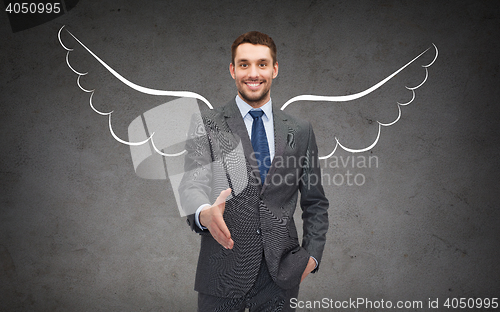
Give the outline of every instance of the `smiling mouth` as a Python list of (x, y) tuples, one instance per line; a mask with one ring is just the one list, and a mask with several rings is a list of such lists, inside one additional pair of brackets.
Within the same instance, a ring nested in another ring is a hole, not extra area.
[(249, 88), (254, 89), (261, 87), (259, 86), (264, 82), (245, 82), (245, 83)]

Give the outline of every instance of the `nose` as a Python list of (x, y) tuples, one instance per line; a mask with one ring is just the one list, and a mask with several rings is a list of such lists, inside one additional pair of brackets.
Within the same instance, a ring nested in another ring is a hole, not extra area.
[(259, 74), (258, 67), (254, 65), (250, 67), (249, 76), (252, 78), (258, 78), (259, 76)]

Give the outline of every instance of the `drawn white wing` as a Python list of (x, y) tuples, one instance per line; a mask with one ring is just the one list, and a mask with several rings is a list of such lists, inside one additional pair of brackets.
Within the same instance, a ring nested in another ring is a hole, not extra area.
[[(179, 156), (185, 153), (185, 150), (173, 154), (165, 153), (159, 149), (155, 143), (154, 138), (155, 132), (152, 132), (146, 139), (135, 142), (129, 142), (118, 137), (112, 127), (111, 118), (113, 111), (107, 112), (98, 111), (93, 104), (93, 98), (95, 89), (90, 90), (83, 88), (80, 82), (80, 78), (88, 74), (88, 72), (83, 73), (76, 70), (71, 65), (69, 61), (69, 53), (74, 50), (65, 46), (62, 41), (61, 34), (65, 26), (63, 24), (58, 33), (58, 38), (61, 45), (67, 51), (66, 60), (67, 65), (74, 73), (78, 75), (77, 80), (77, 84), (80, 89), (85, 92), (90, 93), (89, 103), (91, 108), (97, 113), (104, 116), (108, 116), (109, 130), (114, 139), (121, 143), (131, 146), (138, 146), (146, 144), (149, 142), (157, 153), (162, 156), (171, 157)], [(162, 96), (171, 96), (197, 99), (203, 102), (211, 109), (213, 109), (213, 107), (206, 98), (196, 93), (188, 91), (172, 91), (152, 89), (147, 87), (141, 86), (134, 83), (125, 78), (108, 65), (85, 45), (75, 36), (70, 31), (66, 30), (84, 49), (115, 77), (124, 84), (132, 89), (144, 94)]]
[[(168, 179), (171, 185), (180, 215), (184, 216), (194, 213), (194, 211), (186, 211), (180, 203), (179, 187), (184, 173), (185, 149), (184, 149), (192, 116), (200, 113), (197, 99), (206, 104), (209, 109), (213, 109), (209, 101), (199, 94), (188, 91), (171, 91), (154, 89), (138, 85), (125, 78), (107, 64), (70, 32), (66, 30), (69, 35), (110, 73), (122, 83), (129, 88), (143, 94), (157, 96), (178, 97), (178, 98), (156, 106), (142, 113), (128, 125), (128, 141), (119, 137), (113, 128), (111, 118), (114, 111), (104, 112), (95, 107), (93, 101), (95, 89), (90, 90), (83, 87), (81, 83), (81, 77), (89, 73), (77, 71), (70, 63), (69, 56), (74, 49), (67, 47), (61, 39), (61, 33), (66, 26), (62, 26), (58, 33), (58, 38), (61, 45), (66, 51), (66, 64), (77, 76), (76, 83), (81, 90), (90, 94), (89, 103), (93, 111), (100, 115), (108, 117), (109, 130), (114, 139), (130, 147), (132, 162), (136, 173), (140, 178), (161, 180)], [(234, 186), (233, 194), (241, 191), (245, 186)], [(173, 153), (166, 153), (165, 149), (173, 148), (182, 151)], [(242, 146), (233, 150), (232, 154), (242, 154)], [(213, 165), (223, 166), (216, 161)], [(238, 172), (230, 172), (234, 175)]]
[(425, 77), (421, 83), (413, 87), (404, 86), (405, 88), (412, 92), (412, 98), (407, 102), (403, 103), (397, 102), (398, 112), (397, 118), (393, 121), (388, 123), (383, 123), (377, 120), (378, 126), (378, 133), (373, 143), (364, 148), (356, 149), (349, 148), (340, 143), (339, 139), (335, 136), (335, 146), (330, 154), (318, 157), (321, 159), (326, 159), (334, 155), (338, 147), (339, 147), (348, 152), (357, 153), (365, 152), (373, 148), (377, 144), (380, 137), (381, 127), (388, 127), (398, 122), (401, 117), (401, 107), (412, 103), (415, 98), (415, 90), (419, 88), (427, 81), (429, 73), (428, 72), (428, 68), (434, 64), (438, 56), (438, 47), (432, 42), (432, 46), (428, 48), (406, 64), (387, 77), (371, 87), (363, 91), (350, 95), (332, 96), (302, 95), (296, 96), (287, 101), (281, 108), (281, 110), (285, 110), (290, 104), (299, 101), (316, 101), (339, 102), (344, 102), (353, 101), (361, 98), (373, 92), (381, 87), (403, 70), (413, 63), (432, 48), (434, 47), (435, 55), (432, 61), (428, 64), (422, 66), (425, 71)]
[[(81, 90), (90, 94), (89, 101), (90, 106), (97, 114), (108, 117), (109, 130), (114, 139), (121, 143), (130, 146), (132, 159), (136, 173), (141, 177), (149, 179), (164, 179), (169, 178), (178, 204), (180, 215), (192, 214), (192, 211), (182, 211), (177, 190), (183, 175), (183, 162), (186, 157), (180, 157), (187, 151), (183, 149), (187, 131), (184, 126), (189, 124), (190, 116), (195, 113), (199, 113), (197, 99), (206, 104), (209, 109), (213, 109), (209, 101), (199, 94), (188, 91), (171, 91), (154, 89), (138, 85), (125, 78), (107, 64), (71, 33), (66, 30), (69, 35), (102, 66), (123, 84), (140, 93), (149, 95), (178, 97), (179, 99), (162, 104), (143, 113), (129, 124), (129, 141), (124, 140), (117, 136), (113, 129), (111, 117), (114, 111), (104, 112), (97, 109), (93, 103), (95, 89), (85, 89), (80, 82), (81, 77), (87, 75), (89, 72), (79, 72), (70, 64), (69, 55), (74, 50), (62, 43), (61, 34), (65, 26), (61, 26), (58, 32), (58, 38), (61, 45), (66, 51), (66, 64), (77, 76), (76, 83)], [(280, 109), (283, 110), (293, 103), (299, 101), (316, 101), (343, 102), (352, 101), (364, 97), (381, 87), (428, 51), (430, 47), (405, 65), (378, 83), (364, 91), (349, 95), (335, 96), (301, 95), (294, 97), (285, 103)], [(415, 87), (406, 87), (412, 94), (411, 100), (405, 103), (397, 103), (398, 111), (398, 116), (394, 121), (387, 123), (378, 122), (378, 133), (374, 142), (365, 148), (359, 149), (348, 148), (335, 137), (335, 147), (330, 154), (319, 158), (323, 159), (331, 157), (339, 147), (346, 151), (356, 153), (368, 151), (376, 145), (379, 140), (382, 126), (387, 127), (396, 123), (401, 118), (401, 106), (410, 104), (415, 98), (415, 90), (422, 86), (428, 79), (428, 69), (436, 60), (438, 56), (438, 48), (433, 44), (435, 55), (433, 60), (429, 64), (421, 66), (425, 69), (425, 79)], [(243, 160), (244, 155), (241, 144), (229, 156)], [(178, 152), (166, 154), (165, 149), (169, 146), (174, 146)], [(245, 185), (233, 186), (233, 192), (237, 193), (244, 189)], [(175, 115), (176, 120), (164, 120), (165, 116), (172, 116)], [(155, 128), (162, 135), (155, 137)], [(246, 175), (246, 169), (242, 168), (241, 174)], [(172, 141), (176, 141), (180, 144), (172, 145)], [(233, 175), (241, 173), (237, 169)], [(224, 164), (214, 163), (215, 166)], [(166, 133), (170, 137), (163, 137)]]
[[(365, 152), (371, 149), (378, 143), (381, 132), (381, 127), (388, 127), (398, 122), (402, 116), (401, 107), (412, 103), (416, 96), (414, 91), (421, 87), (427, 80), (429, 74), (428, 68), (433, 65), (438, 56), (438, 47), (433, 43), (433, 45), (418, 55), (406, 64), (381, 81), (366, 90), (353, 94), (336, 96), (302, 95), (296, 96), (287, 101), (280, 109), (285, 110), (290, 104), (300, 101), (316, 101), (339, 102), (347, 102), (359, 99), (377, 90), (418, 59), (432, 48), (434, 49), (435, 55), (432, 61), (428, 64), (422, 66), (425, 71), (425, 77), (422, 82), (413, 87), (404, 87), (412, 93), (411, 99), (407, 102), (403, 103), (397, 102), (398, 114), (397, 118), (393, 121), (388, 123), (377, 121), (378, 125), (378, 132), (374, 142), (364, 148), (356, 149), (350, 148), (343, 144), (335, 136), (335, 146), (330, 154), (320, 157), (320, 159), (326, 159), (334, 155), (338, 147), (348, 152), (356, 153)], [(175, 153), (166, 153), (157, 148), (154, 139), (155, 132), (153, 132), (145, 139), (135, 142), (126, 141), (118, 137), (113, 130), (111, 119), (113, 111), (107, 112), (101, 112), (94, 107), (92, 101), (95, 90), (88, 90), (82, 87), (80, 83), (80, 78), (88, 73), (79, 72), (72, 67), (69, 61), (69, 54), (73, 49), (66, 47), (61, 40), (61, 33), (65, 26), (62, 26), (58, 33), (58, 38), (61, 45), (67, 51), (66, 58), (66, 63), (71, 70), (78, 75), (77, 79), (77, 83), (81, 90), (85, 92), (91, 93), (89, 101), (91, 108), (97, 113), (101, 115), (108, 116), (109, 130), (112, 136), (119, 142), (131, 146), (139, 146), (149, 142), (157, 153), (162, 156), (171, 157), (180, 156), (185, 153), (185, 150)], [(196, 93), (188, 91), (172, 91), (152, 89), (138, 85), (128, 80), (118, 73), (107, 64), (88, 48), (75, 36), (70, 32), (66, 30), (84, 49), (115, 77), (124, 84), (141, 93), (152, 95), (181, 97), (197, 99), (206, 104), (208, 108), (213, 109), (209, 101), (202, 96)]]

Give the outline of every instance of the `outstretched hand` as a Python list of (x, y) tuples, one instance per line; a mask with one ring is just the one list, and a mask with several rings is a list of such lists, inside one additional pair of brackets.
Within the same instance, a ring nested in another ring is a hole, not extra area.
[(231, 235), (227, 226), (223, 218), (223, 214), (225, 209), (225, 205), (226, 199), (231, 193), (231, 189), (229, 188), (220, 193), (220, 194), (213, 205), (204, 207), (201, 211), (199, 216), (199, 220), (201, 224), (207, 228), (210, 232), (213, 238), (220, 244), (227, 249), (232, 249), (234, 245), (234, 241), (231, 239)]

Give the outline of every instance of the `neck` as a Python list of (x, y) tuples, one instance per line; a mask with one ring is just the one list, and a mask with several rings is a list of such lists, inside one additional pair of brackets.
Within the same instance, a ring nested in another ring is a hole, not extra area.
[(266, 104), (270, 99), (270, 95), (268, 92), (267, 96), (259, 100), (255, 101), (250, 101), (243, 97), (241, 93), (238, 92), (238, 95), (242, 100), (253, 108), (259, 108)]

